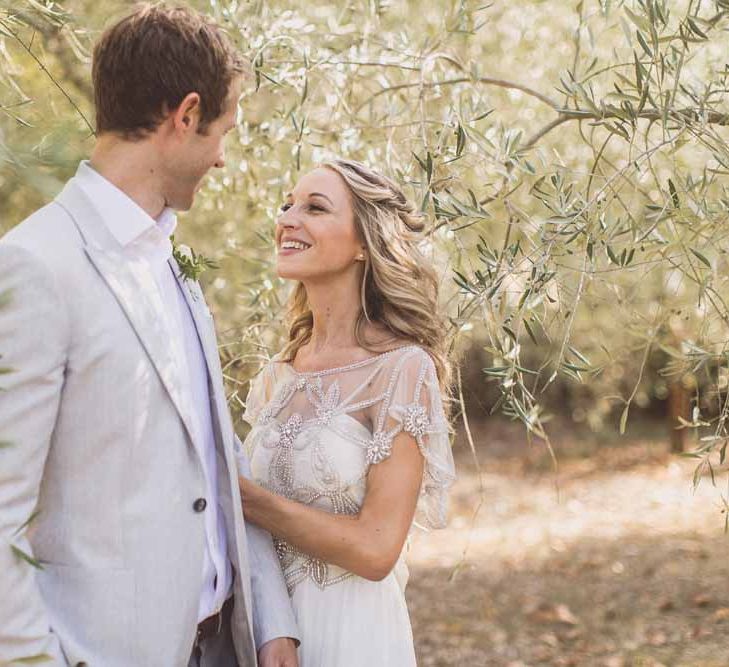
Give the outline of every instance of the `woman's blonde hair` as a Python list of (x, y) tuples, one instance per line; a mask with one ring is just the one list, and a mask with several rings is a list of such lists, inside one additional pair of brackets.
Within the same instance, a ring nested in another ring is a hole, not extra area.
[[(351, 194), (355, 225), (358, 235), (366, 250), (366, 258), (360, 299), (362, 307), (355, 324), (355, 339), (366, 351), (379, 352), (365, 339), (364, 330), (367, 321), (378, 323), (392, 333), (394, 338), (417, 344), (429, 353), (434, 363), (442, 390), (447, 393), (452, 378), (448, 352), (448, 328), (441, 314), (438, 301), (439, 281), (433, 265), (420, 249), (424, 237), (425, 225), (423, 217), (393, 181), (354, 161), (339, 159), (320, 165), (340, 175)], [(289, 305), (289, 340), (282, 353), (283, 360), (293, 361), (297, 352), (312, 336), (313, 318), (304, 285), (299, 283), (292, 294)]]

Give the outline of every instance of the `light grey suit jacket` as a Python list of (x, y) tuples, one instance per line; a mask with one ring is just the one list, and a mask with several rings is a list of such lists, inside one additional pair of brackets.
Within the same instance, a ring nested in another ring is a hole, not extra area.
[[(196, 631), (205, 538), (204, 515), (192, 507), (205, 493), (205, 483), (181, 389), (181, 376), (159, 316), (162, 310), (148, 265), (127, 258), (73, 178), (56, 199), (0, 239), (0, 293), (10, 294), (10, 303), (0, 308), (0, 365), (14, 370), (0, 378), (0, 440), (12, 443), (0, 449), (0, 663), (45, 653), (53, 657), (52, 666), (85, 663), (90, 667), (186, 667)], [(297, 637), (297, 628), (270, 535), (244, 523), (236, 471), (237, 443), (226, 403), (212, 319), (197, 284), (186, 280), (183, 285), (206, 357), (216, 438), (220, 502), (227, 527), (229, 555), (235, 571), (233, 634), (239, 662), (244, 667), (256, 665), (256, 647), (277, 636)], [(41, 561), (44, 569), (35, 569), (19, 552)], [(26, 531), (22, 526), (38, 506), (39, 513)]]

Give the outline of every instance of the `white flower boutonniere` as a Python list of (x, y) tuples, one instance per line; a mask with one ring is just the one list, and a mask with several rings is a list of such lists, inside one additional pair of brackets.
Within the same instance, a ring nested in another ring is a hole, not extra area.
[(219, 266), (217, 262), (201, 254), (197, 254), (193, 249), (186, 245), (179, 245), (175, 244), (174, 237), (170, 237), (173, 247), (172, 253), (179, 267), (181, 275), (185, 280), (190, 280), (196, 283), (204, 271), (208, 269), (218, 269)]

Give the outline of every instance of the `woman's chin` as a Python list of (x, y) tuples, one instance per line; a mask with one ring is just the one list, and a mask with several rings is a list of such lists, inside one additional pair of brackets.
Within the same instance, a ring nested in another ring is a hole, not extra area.
[(279, 261), (276, 268), (277, 274), (279, 278), (290, 280), (302, 280), (306, 274), (306, 272), (291, 266), (286, 262)]

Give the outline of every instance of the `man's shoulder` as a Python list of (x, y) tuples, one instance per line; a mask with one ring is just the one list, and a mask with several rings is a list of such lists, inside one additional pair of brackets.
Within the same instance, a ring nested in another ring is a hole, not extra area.
[(79, 235), (72, 221), (62, 207), (56, 202), (52, 201), (36, 211), (0, 238), (0, 248), (5, 248), (8, 252), (15, 248), (19, 248), (39, 261), (53, 266), (67, 258), (68, 253), (80, 249), (81, 245)]

